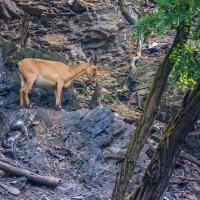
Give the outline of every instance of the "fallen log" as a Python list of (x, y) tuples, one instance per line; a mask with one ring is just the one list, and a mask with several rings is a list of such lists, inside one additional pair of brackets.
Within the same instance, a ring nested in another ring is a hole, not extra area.
[(54, 187), (58, 186), (61, 180), (57, 178), (48, 176), (45, 176), (39, 175), (35, 173), (28, 171), (29, 170), (20, 169), (9, 164), (5, 163), (1, 161), (0, 162), (0, 170), (2, 170), (8, 172), (17, 176), (22, 176), (26, 177), (29, 181), (36, 183), (37, 183), (48, 186)]

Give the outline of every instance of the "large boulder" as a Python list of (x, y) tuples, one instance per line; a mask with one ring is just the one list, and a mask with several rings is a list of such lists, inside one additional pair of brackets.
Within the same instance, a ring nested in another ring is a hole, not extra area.
[(0, 0), (0, 18), (9, 19), (13, 18), (20, 17), (21, 14), (23, 13), (21, 9), (19, 9), (15, 3), (16, 2), (14, 2), (10, 0)]

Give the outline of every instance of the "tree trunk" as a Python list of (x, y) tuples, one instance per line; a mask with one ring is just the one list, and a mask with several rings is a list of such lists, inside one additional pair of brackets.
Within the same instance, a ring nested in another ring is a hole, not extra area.
[(129, 12), (125, 3), (127, 1), (123, 0), (119, 0), (119, 3), (118, 1), (120, 9), (122, 14), (127, 21), (128, 22), (132, 25), (136, 22), (135, 21), (131, 16), (129, 13)]
[(29, 30), (30, 20), (30, 16), (28, 14), (24, 14), (22, 24), (21, 30), (20, 41), (20, 45), (21, 49), (22, 49), (26, 48), (28, 42), (29, 36)]
[(181, 150), (182, 145), (185, 141), (186, 137), (190, 130), (194, 125), (197, 120), (200, 113), (200, 80), (194, 91), (192, 91), (187, 95), (180, 111), (174, 118), (169, 125), (166, 131), (164, 136), (159, 145), (153, 158), (146, 171), (145, 175), (141, 184), (135, 193), (129, 200), (159, 200), (164, 191), (167, 186), (175, 165), (176, 160)]
[(146, 140), (149, 135), (152, 125), (157, 113), (156, 110), (160, 103), (162, 95), (166, 86), (168, 77), (175, 63), (169, 58), (171, 54), (176, 48), (180, 48), (184, 45), (187, 40), (189, 33), (190, 27), (189, 27), (183, 23), (177, 30), (177, 34), (176, 35), (172, 46), (170, 50), (165, 57), (163, 61), (160, 65), (151, 87), (148, 95), (144, 110), (136, 129), (130, 140), (126, 155), (118, 174), (117, 175), (115, 185), (112, 196), (112, 200), (124, 200), (126, 192), (129, 182), (131, 178), (140, 152)]
[[(135, 23), (135, 19), (131, 16), (126, 5), (126, 0), (119, 0), (119, 6), (122, 14), (126, 20), (130, 25), (133, 25)], [(138, 57), (141, 57), (141, 53), (144, 40), (144, 37), (142, 32), (138, 37), (137, 39), (137, 43), (136, 54)]]

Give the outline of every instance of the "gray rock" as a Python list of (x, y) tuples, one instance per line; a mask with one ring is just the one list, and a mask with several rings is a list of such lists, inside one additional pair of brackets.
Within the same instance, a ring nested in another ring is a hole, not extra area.
[(113, 139), (113, 135), (109, 134), (103, 134), (103, 135), (97, 138), (97, 142), (100, 147), (103, 148), (109, 146), (111, 142)]
[(77, 196), (75, 197), (71, 197), (70, 200), (85, 200), (85, 198), (81, 196)]
[(191, 187), (193, 191), (196, 195), (199, 199), (200, 197), (200, 185), (196, 182), (191, 182)]
[(24, 189), (27, 183), (27, 178), (25, 177), (20, 177), (15, 180), (11, 182), (11, 184), (18, 188), (20, 190)]
[(113, 119), (113, 113), (106, 107), (101, 108), (103, 107), (97, 106), (99, 107), (97, 107), (86, 114), (84, 118), (83, 118), (79, 124), (79, 127), (84, 130), (85, 130), (90, 133), (95, 137), (98, 135), (107, 128), (112, 121)]
[(122, 121), (124, 120), (116, 120), (116, 121), (109, 125), (108, 129), (105, 131), (108, 133), (114, 136), (115, 136), (125, 131), (127, 127), (126, 126), (124, 122)]
[(19, 9), (15, 3), (16, 2), (14, 2), (10, 0), (1, 0), (0, 3), (0, 17), (4, 18), (5, 19), (9, 19), (17, 17), (21, 17), (19, 16), (23, 13), (21, 9)]
[(51, 198), (50, 198), (46, 195), (42, 195), (41, 199), (39, 200), (51, 200)]
[(164, 193), (161, 198), (163, 199), (161, 200), (176, 200), (176, 197), (173, 192), (164, 192)]
[(74, 132), (70, 134), (65, 143), (66, 148), (71, 150), (72, 149), (78, 149), (82, 148), (85, 144), (85, 139), (82, 133), (80, 132)]
[(41, 120), (45, 123), (46, 127), (50, 128), (52, 125), (52, 124), (47, 113), (48, 112), (44, 112), (46, 111), (40, 108), (38, 108), (36, 114), (35, 115), (35, 119), (33, 119), (37, 121), (38, 120), (42, 121)]
[(3, 177), (5, 174), (5, 172), (1, 170), (0, 171), (0, 177)]
[(77, 125), (83, 117), (84, 116), (82, 112), (78, 110), (79, 111), (68, 112), (63, 118), (59, 120), (59, 124), (64, 128), (68, 128), (68, 127)]
[(68, 138), (70, 133), (66, 131), (64, 131), (60, 133), (61, 137), (61, 139), (65, 142)]
[(49, 161), (48, 163), (47, 155), (45, 153), (41, 153), (37, 152), (38, 153), (31, 155), (33, 156), (29, 161), (29, 162), (31, 166), (31, 167), (36, 169), (38, 168), (43, 171), (48, 171), (50, 168)]

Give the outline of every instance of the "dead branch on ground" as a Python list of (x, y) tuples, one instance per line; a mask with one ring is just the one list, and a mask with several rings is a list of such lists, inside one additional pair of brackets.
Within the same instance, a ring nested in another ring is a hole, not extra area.
[(35, 173), (16, 167), (13, 166), (4, 162), (0, 161), (0, 170), (2, 170), (9, 173), (13, 174), (17, 176), (23, 176), (27, 178), (28, 180), (33, 182), (36, 183), (48, 186), (54, 187), (58, 186), (61, 180), (57, 178), (48, 176), (45, 176), (39, 175)]

